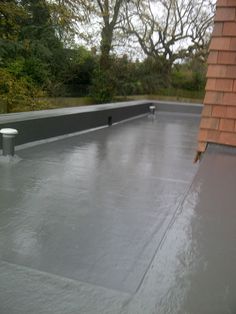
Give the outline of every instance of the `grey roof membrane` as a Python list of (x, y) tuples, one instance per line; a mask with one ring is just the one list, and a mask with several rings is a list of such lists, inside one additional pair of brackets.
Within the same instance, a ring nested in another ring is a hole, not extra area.
[(157, 112), (156, 117), (148, 116), (91, 132), (16, 151), (19, 156), (10, 162), (0, 157), (1, 180), (0, 185), (0, 314), (54, 313), (61, 314), (84, 313), (139, 314), (164, 313), (234, 313), (236, 307), (235, 298), (236, 284), (234, 267), (236, 263), (235, 244), (236, 233), (235, 188), (235, 156), (231, 154), (218, 154), (216, 150), (206, 155), (200, 165), (193, 164), (200, 115)]

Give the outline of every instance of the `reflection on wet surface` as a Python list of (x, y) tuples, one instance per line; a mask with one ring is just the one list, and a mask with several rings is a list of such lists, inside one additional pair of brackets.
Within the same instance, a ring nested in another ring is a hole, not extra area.
[(141, 287), (130, 304), (127, 313), (189, 313), (193, 314), (202, 313), (236, 313), (235, 293), (236, 289), (236, 251), (235, 247), (236, 233), (235, 186), (236, 170), (236, 156), (225, 153), (220, 154), (216, 151), (212, 153), (206, 153), (197, 174), (183, 203), (180, 207), (175, 218), (169, 228), (164, 241), (153, 261), (152, 266)]
[(198, 120), (194, 117), (169, 116), (163, 114), (155, 120), (144, 118), (111, 128), (19, 151), (19, 155), (22, 159), (18, 164), (1, 164), (1, 231), (0, 255), (2, 260), (22, 265), (67, 277), (84, 281), (123, 291), (134, 292), (143, 276), (166, 227), (183, 195), (189, 182), (192, 178), (196, 169), (192, 164), (193, 151)]
[[(19, 151), (20, 160), (16, 163), (1, 163), (0, 203), (0, 252), (3, 286), (10, 284), (5, 282), (4, 273), (7, 267), (16, 273), (16, 278), (22, 278), (18, 268), (12, 270), (14, 264), (28, 270), (30, 279), (39, 271), (45, 272), (38, 278), (57, 275), (48, 281), (57, 280), (53, 287), (58, 292), (61, 280), (69, 280), (90, 285), (88, 289), (89, 301), (93, 300), (95, 292), (99, 294), (97, 304), (107, 302), (107, 313), (149, 314), (154, 313), (212, 313), (236, 313), (235, 293), (236, 289), (236, 251), (235, 247), (236, 233), (236, 199), (235, 195), (236, 161), (235, 154), (209, 150), (199, 166), (193, 164), (199, 118), (193, 115), (185, 115), (158, 113), (155, 120), (146, 117), (108, 128), (59, 141)], [(97, 313), (106, 313), (104, 307), (97, 306)], [(4, 304), (4, 294), (0, 291), (0, 304)], [(90, 308), (80, 313), (94, 313)]]

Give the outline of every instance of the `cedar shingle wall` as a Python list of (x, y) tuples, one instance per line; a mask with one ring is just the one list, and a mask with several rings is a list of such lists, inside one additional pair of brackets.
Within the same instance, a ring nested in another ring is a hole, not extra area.
[(199, 140), (198, 151), (202, 152), (205, 151), (207, 142), (211, 142), (228, 145), (236, 146), (236, 0), (218, 0), (217, 3), (214, 28), (210, 46), (210, 51), (208, 59), (208, 65), (206, 91), (198, 140)]

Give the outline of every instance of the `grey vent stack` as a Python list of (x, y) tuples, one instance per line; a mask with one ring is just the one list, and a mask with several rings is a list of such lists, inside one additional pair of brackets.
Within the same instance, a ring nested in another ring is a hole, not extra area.
[(2, 140), (3, 156), (14, 156), (15, 152), (15, 138), (18, 133), (19, 132), (15, 129), (9, 128), (4, 128), (0, 130), (0, 132), (2, 135)]

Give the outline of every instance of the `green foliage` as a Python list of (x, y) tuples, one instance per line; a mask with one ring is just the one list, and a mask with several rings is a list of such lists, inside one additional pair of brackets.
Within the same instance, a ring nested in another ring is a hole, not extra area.
[(4, 0), (0, 2), (0, 17), (1, 15), (0, 24), (0, 38), (3, 40), (17, 40), (21, 27), (26, 19), (27, 17), (27, 12), (23, 6), (17, 1), (11, 0), (5, 1), (7, 0)]
[(38, 97), (77, 96), (86, 96), (91, 95), (96, 103), (102, 103), (112, 101), (116, 95), (124, 96), (131, 95), (166, 93), (179, 95), (186, 92), (192, 95), (197, 91), (202, 94), (205, 83), (205, 64), (196, 56), (177, 65), (171, 66), (169, 61), (162, 56), (148, 57), (142, 61), (130, 61), (127, 56), (119, 57), (110, 54), (105, 61), (101, 63), (101, 57), (81, 46), (72, 45), (72, 38), (73, 34), (71, 18), (75, 11), (68, 7), (67, 1), (25, 0), (2, 0), (0, 6), (0, 112), (6, 112), (41, 109), (53, 106), (44, 100), (40, 101)]
[(47, 64), (43, 63), (42, 60), (41, 60), (36, 57), (32, 56), (33, 57), (24, 60), (24, 63), (23, 74), (31, 78), (32, 81), (38, 86), (42, 86), (48, 82), (49, 81), (50, 73)]
[(103, 103), (108, 102), (113, 100), (115, 95), (125, 96), (135, 94), (141, 93), (141, 86), (140, 82), (138, 78), (139, 70), (139, 63), (130, 61), (125, 54), (122, 58), (112, 56), (109, 61), (110, 62), (109, 69), (103, 70), (99, 67), (94, 71), (93, 76), (91, 91), (91, 95), (96, 103)]
[(122, 96), (132, 95), (134, 94), (138, 94), (142, 91), (141, 89), (141, 85), (139, 79), (139, 69), (140, 65), (139, 62), (132, 62), (132, 61), (128, 59), (127, 55), (125, 55), (121, 58), (113, 57), (112, 62), (112, 71), (115, 78), (114, 80), (117, 93)]
[(43, 0), (36, 1), (32, 0), (24, 0), (18, 1), (11, 0), (0, 2), (0, 69), (2, 74), (1, 81), (0, 97), (4, 104), (3, 107), (8, 111), (12, 111), (21, 106), (28, 106), (30, 102), (34, 104), (33, 99), (38, 95), (56, 90), (57, 85), (61, 87), (63, 79), (61, 77), (66, 66), (64, 61), (65, 51), (62, 43), (57, 36), (57, 31), (53, 22), (51, 8), (51, 4)]
[(28, 107), (30, 108), (34, 102), (34, 98), (40, 95), (38, 90), (36, 86), (35, 87), (30, 78), (26, 76), (24, 77), (18, 77), (11, 73), (6, 69), (0, 68), (0, 96), (1, 112), (10, 112), (15, 111), (20, 106)]
[(193, 60), (188, 60), (183, 64), (179, 64), (174, 67), (171, 74), (172, 86), (177, 89), (183, 89), (191, 91), (203, 91), (206, 83), (206, 64), (200, 60), (196, 59), (191, 59)]
[(93, 98), (94, 102), (99, 104), (102, 103), (106, 103), (112, 100), (114, 97), (116, 93), (114, 78), (113, 74), (109, 71), (103, 71), (100, 69), (96, 69), (94, 72), (94, 76), (91, 89), (90, 96)]
[(200, 101), (204, 96), (204, 90), (196, 91), (198, 90), (190, 90), (178, 88), (169, 87), (171, 88), (164, 88), (159, 90), (158, 95), (161, 96), (165, 96), (166, 98), (166, 100), (171, 100), (171, 98), (173, 99), (182, 101), (184, 99), (197, 99)]
[(90, 88), (92, 84), (94, 72), (98, 65), (98, 60), (93, 56), (91, 52), (80, 46), (81, 47), (75, 47), (72, 49), (67, 49), (66, 54), (65, 62), (65, 66), (62, 75), (63, 82), (67, 93), (74, 96), (84, 96), (88, 95)]
[(150, 57), (146, 58), (140, 65), (140, 70), (139, 75), (142, 88), (142, 92), (145, 94), (153, 94), (158, 93), (161, 88), (169, 87), (170, 85), (171, 65), (163, 57), (157, 56), (156, 58)]

